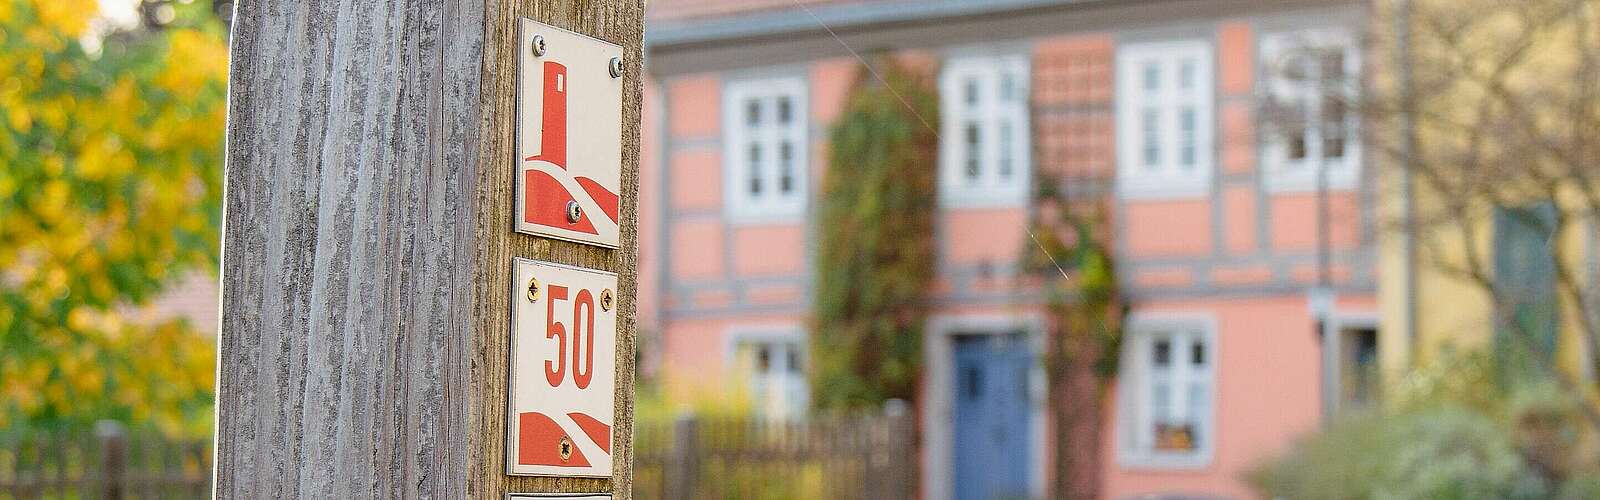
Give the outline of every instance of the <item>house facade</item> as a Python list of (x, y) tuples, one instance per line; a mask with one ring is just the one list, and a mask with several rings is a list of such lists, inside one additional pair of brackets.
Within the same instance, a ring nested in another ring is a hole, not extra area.
[(839, 116), (864, 54), (890, 52), (927, 69), (940, 97), (938, 180), (936, 271), (918, 401), (923, 498), (1043, 497), (1051, 458), (1041, 365), (1044, 296), (1018, 275), (1034, 189), (1043, 178), (1102, 183), (1112, 211), (1111, 237), (1129, 313), (1117, 381), (1105, 417), (1101, 497), (1251, 498), (1241, 475), (1323, 421), (1324, 415), (1372, 396), (1356, 376), (1377, 359), (1376, 223), (1368, 205), (1372, 183), (1356, 120), (1330, 82), (1362, 82), (1369, 11), (1365, 2), (1209, 0), (876, 0), (657, 0), (649, 3), (641, 185), (640, 319), (645, 375), (677, 384), (745, 392), (759, 412), (777, 418), (802, 418), (810, 401), (805, 373), (817, 197), (828, 154), (827, 131)]
[[(1600, 228), (1589, 210), (1595, 205), (1584, 196), (1587, 173), (1555, 168), (1517, 140), (1504, 140), (1495, 154), (1475, 163), (1466, 161), (1436, 162), (1462, 150), (1453, 141), (1464, 130), (1493, 130), (1502, 118), (1487, 114), (1468, 124), (1422, 113), (1413, 126), (1410, 168), (1385, 169), (1376, 198), (1378, 210), (1407, 225), (1407, 231), (1384, 231), (1379, 238), (1379, 266), (1385, 270), (1380, 286), (1382, 372), (1396, 385), (1410, 369), (1464, 364), (1462, 356), (1489, 355), (1497, 377), (1518, 374), (1530, 360), (1544, 369), (1553, 368), (1572, 380), (1591, 382), (1597, 378), (1590, 320), (1600, 302), (1595, 300), (1595, 284), (1600, 282)], [(1585, 57), (1565, 32), (1535, 38), (1522, 51), (1542, 57), (1503, 68), (1508, 102), (1538, 102), (1553, 93), (1586, 88), (1556, 76), (1573, 70), (1572, 61)], [(1455, 55), (1493, 62), (1498, 53), (1465, 51), (1428, 45), (1441, 35), (1416, 29), (1409, 72), (1419, 88)], [(1483, 99), (1472, 92), (1483, 83), (1466, 79), (1428, 86), (1427, 95), (1418, 98), (1418, 109), (1460, 108)], [(1465, 179), (1479, 163), (1499, 166), (1476, 177), (1492, 187), (1470, 191), (1427, 178)], [(1443, 0), (1419, 0), (1411, 4), (1416, 19), (1458, 10), (1459, 5)], [(1563, 124), (1570, 119), (1563, 108), (1532, 110), (1542, 120)], [(1479, 33), (1503, 28), (1484, 20), (1463, 27)], [(1473, 37), (1484, 45), (1501, 46), (1501, 38)], [(1540, 138), (1564, 134), (1553, 129), (1533, 132)], [(1538, 189), (1523, 188), (1534, 181), (1542, 183)], [(1507, 106), (1526, 114), (1527, 107)], [(1518, 34), (1531, 28), (1503, 32)]]

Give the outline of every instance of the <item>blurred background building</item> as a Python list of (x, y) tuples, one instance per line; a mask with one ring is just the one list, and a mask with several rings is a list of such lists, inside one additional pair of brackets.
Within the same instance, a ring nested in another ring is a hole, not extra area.
[[(1369, 377), (1340, 377), (1325, 370), (1320, 327), (1339, 342), (1329, 361), (1350, 374), (1365, 372), (1377, 359), (1375, 222), (1367, 207), (1371, 192), (1355, 116), (1322, 85), (1326, 80), (1360, 81), (1369, 11), (1363, 2), (923, 1), (770, 1), (659, 0), (649, 5), (642, 211), (641, 324), (647, 333), (646, 376), (747, 392), (759, 413), (797, 419), (809, 408), (806, 367), (818, 190), (829, 153), (827, 134), (868, 54), (890, 53), (914, 61), (938, 83), (938, 168), (937, 270), (918, 391), (921, 486), (925, 499), (1043, 496), (1050, 455), (1042, 362), (1044, 293), (1019, 270), (1040, 179), (1059, 179), (1069, 191), (1110, 200), (1113, 246), (1129, 314), (1113, 404), (1105, 416), (1100, 496), (1246, 497), (1243, 472), (1317, 426), (1325, 412), (1372, 397)], [(1261, 109), (1264, 96), (1275, 97), (1301, 126), (1294, 133), (1272, 134)], [(1313, 78), (1285, 78), (1283, 68), (1312, 73)]]

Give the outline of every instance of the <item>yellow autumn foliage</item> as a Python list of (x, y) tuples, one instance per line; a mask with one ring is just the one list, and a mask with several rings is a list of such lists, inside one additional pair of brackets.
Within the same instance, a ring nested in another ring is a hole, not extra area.
[(201, 5), (178, 3), (178, 19), (164, 28), (107, 34), (97, 55), (86, 52), (81, 43), (97, 13), (97, 0), (17, 0), (0, 3), (0, 235), (0, 433), (34, 428), (81, 429), (100, 419), (116, 419), (137, 425), (152, 425), (177, 436), (209, 434), (215, 360), (214, 338), (181, 320), (131, 320), (130, 313), (168, 289), (175, 280), (193, 272), (215, 273), (218, 253), (227, 50), (224, 28)]

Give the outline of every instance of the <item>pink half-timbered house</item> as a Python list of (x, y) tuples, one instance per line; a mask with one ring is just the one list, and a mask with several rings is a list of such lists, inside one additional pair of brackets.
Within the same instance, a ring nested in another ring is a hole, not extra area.
[[(941, 107), (939, 181), (935, 311), (926, 332), (921, 395), (920, 492), (927, 499), (1044, 495), (1049, 459), (1038, 360), (1042, 297), (1014, 284), (1033, 184), (1044, 174), (1112, 177), (1113, 242), (1131, 311), (1113, 403), (1107, 411), (1099, 492), (1103, 498), (1251, 498), (1240, 474), (1319, 424), (1326, 414), (1369, 396), (1343, 376), (1375, 359), (1375, 222), (1368, 203), (1372, 183), (1353, 116), (1308, 81), (1360, 80), (1369, 6), (1362, 1), (1156, 0), (654, 0), (648, 8), (641, 219), (640, 309), (646, 376), (710, 383), (736, 372), (761, 413), (797, 418), (808, 405), (806, 341), (816, 199), (828, 147), (826, 135), (861, 64), (851, 52), (896, 51), (933, 61)], [(1261, 112), (1266, 96), (1290, 111), (1293, 125), (1269, 124)], [(1314, 73), (1317, 78), (1291, 79), (1275, 68)], [(993, 454), (963, 453), (974, 443), (994, 448)]]

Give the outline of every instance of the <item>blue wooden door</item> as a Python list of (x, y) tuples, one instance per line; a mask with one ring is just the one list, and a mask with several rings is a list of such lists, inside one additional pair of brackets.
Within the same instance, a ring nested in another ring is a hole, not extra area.
[(1021, 334), (957, 336), (955, 343), (955, 367), (954, 486), (956, 500), (1028, 499), (1031, 440), (1030, 429), (1029, 376), (1034, 357)]

